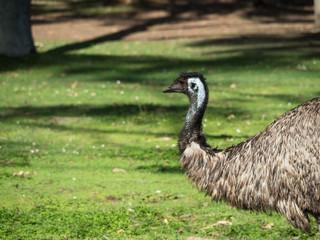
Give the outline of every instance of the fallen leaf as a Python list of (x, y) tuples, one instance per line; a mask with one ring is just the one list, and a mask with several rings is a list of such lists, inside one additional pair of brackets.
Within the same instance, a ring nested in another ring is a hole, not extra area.
[(62, 191), (62, 193), (71, 193), (73, 192), (69, 190), (66, 190)]
[(119, 233), (124, 232), (124, 230), (122, 229), (120, 229), (116, 232)]
[(130, 221), (133, 222), (144, 222), (142, 221), (137, 219), (131, 218)]
[(204, 238), (196, 237), (190, 236), (192, 237), (188, 237), (187, 240), (213, 240), (215, 239)]
[(175, 232), (177, 233), (185, 233), (184, 229), (182, 228), (180, 228), (180, 229)]
[(106, 198), (107, 202), (112, 203), (114, 203), (119, 200), (119, 199), (114, 196), (107, 196)]
[(192, 222), (198, 219), (200, 216), (197, 216), (191, 219)]
[(235, 118), (235, 115), (233, 114), (231, 114), (226, 118), (230, 120)]
[(13, 176), (23, 176), (21, 175), (25, 176), (30, 175), (30, 174), (37, 175), (37, 172), (35, 171), (24, 171), (22, 170), (18, 172), (15, 172), (14, 171)]
[(25, 172), (24, 171), (18, 171), (20, 172), (15, 172), (14, 171), (13, 176), (19, 176), (24, 175)]
[(173, 139), (169, 137), (163, 137), (165, 138), (161, 138), (160, 141), (169, 141)]
[(212, 232), (209, 234), (214, 235), (219, 237), (220, 235), (219, 234), (215, 232)]
[(274, 225), (274, 223), (270, 223), (268, 224), (260, 227), (263, 229), (269, 229), (273, 227)]
[(232, 225), (232, 222), (226, 221), (218, 221), (217, 223), (213, 224), (213, 226), (218, 225), (223, 225), (227, 226), (228, 225)]
[(118, 168), (115, 168), (111, 171), (116, 172), (126, 172), (126, 170)]
[(14, 72), (13, 72), (9, 74), (9, 76), (15, 78), (19, 76), (19, 74)]
[(204, 230), (212, 228), (214, 226), (220, 225), (225, 226), (232, 225), (232, 222), (226, 221), (218, 221), (218, 222), (207, 227), (203, 228), (200, 229), (203, 230)]
[[(0, 161), (0, 163), (6, 165), (10, 165), (10, 166), (14, 167), (14, 164), (11, 163), (15, 160), (13, 159), (8, 160), (10, 161)], [(0, 138), (0, 140), (1, 140), (1, 139)]]
[(236, 84), (234, 83), (230, 85), (231, 90), (232, 89), (235, 89), (236, 88)]
[(75, 82), (71, 84), (71, 88), (74, 89), (77, 87), (78, 81), (75, 81)]

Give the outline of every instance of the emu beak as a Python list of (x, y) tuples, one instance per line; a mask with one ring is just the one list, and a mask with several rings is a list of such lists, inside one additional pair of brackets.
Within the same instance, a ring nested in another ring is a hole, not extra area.
[(183, 91), (182, 85), (179, 83), (174, 82), (173, 84), (172, 84), (162, 92), (165, 93), (172, 93), (176, 92), (178, 93), (182, 93)]

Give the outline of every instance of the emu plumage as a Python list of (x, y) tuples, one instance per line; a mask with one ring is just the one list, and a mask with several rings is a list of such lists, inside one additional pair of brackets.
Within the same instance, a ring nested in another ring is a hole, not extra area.
[(190, 180), (195, 182), (199, 190), (203, 190), (214, 200), (223, 200), (238, 208), (259, 211), (266, 211), (273, 210), (284, 215), (293, 226), (305, 232), (311, 232), (311, 227), (308, 213), (316, 218), (320, 231), (320, 97), (311, 100), (287, 112), (271, 124), (263, 131), (248, 140), (223, 150), (213, 149), (208, 145), (202, 131), (202, 120), (208, 101), (208, 89), (204, 77), (198, 73), (182, 73), (165, 92), (176, 92), (186, 94), (190, 100), (190, 106), (183, 129), (180, 134), (178, 145), (181, 155), (180, 162)]

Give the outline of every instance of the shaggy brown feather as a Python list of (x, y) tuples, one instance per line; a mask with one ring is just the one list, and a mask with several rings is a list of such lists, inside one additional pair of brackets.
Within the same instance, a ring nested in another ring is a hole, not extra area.
[[(185, 125), (180, 135), (179, 142), (179, 147), (181, 154), (180, 162), (190, 180), (195, 182), (199, 190), (203, 190), (214, 200), (223, 200), (238, 208), (260, 211), (266, 211), (273, 210), (284, 215), (293, 226), (305, 232), (311, 232), (311, 226), (307, 214), (309, 213), (315, 217), (320, 228), (320, 97), (311, 100), (287, 112), (267, 127), (264, 131), (241, 143), (223, 150), (211, 149), (207, 143), (202, 132), (202, 118), (207, 104), (208, 94), (206, 83), (201, 75), (206, 91), (206, 100), (204, 106), (198, 109), (192, 120), (192, 124)], [(185, 92), (190, 97), (190, 108), (194, 103), (196, 98)], [(189, 78), (181, 75), (179, 80)]]

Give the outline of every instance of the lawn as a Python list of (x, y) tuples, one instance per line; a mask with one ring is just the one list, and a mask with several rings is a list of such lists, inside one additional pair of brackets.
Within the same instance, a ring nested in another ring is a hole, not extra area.
[(20, 58), (8, 58), (1, 56), (0, 75), (1, 94), (0, 113), (0, 238), (5, 239), (183, 239), (190, 237), (225, 239), (320, 239), (314, 218), (312, 222), (312, 234), (305, 234), (291, 226), (285, 218), (273, 212), (259, 213), (235, 209), (222, 202), (213, 202), (189, 182), (179, 166), (179, 155), (176, 143), (188, 106), (188, 99), (184, 96), (176, 94), (165, 95), (161, 92), (183, 71), (195, 71), (203, 73), (207, 80), (210, 92), (209, 104), (204, 119), (204, 131), (210, 145), (222, 148), (241, 142), (261, 131), (276, 118), (291, 108), (320, 95), (320, 41), (310, 37), (290, 37), (285, 38), (271, 37), (236, 38), (221, 40), (113, 41), (82, 46), (72, 42), (37, 40), (38, 54)]

